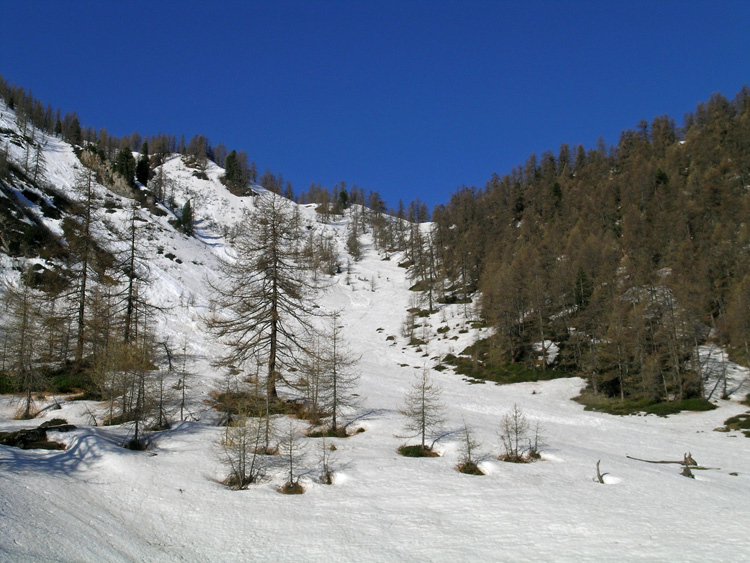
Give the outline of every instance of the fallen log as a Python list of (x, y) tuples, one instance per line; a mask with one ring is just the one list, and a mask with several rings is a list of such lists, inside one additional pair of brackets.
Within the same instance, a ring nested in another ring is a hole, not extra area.
[(685, 453), (682, 461), (664, 460), (649, 460), (626, 455), (626, 458), (647, 463), (658, 464), (673, 464), (682, 465), (684, 469), (682, 474), (689, 477), (693, 477), (690, 470), (719, 470), (719, 468), (699, 466), (690, 453)]
[(692, 457), (691, 453), (685, 453), (682, 461), (660, 460), (648, 460), (634, 457), (627, 455), (625, 456), (629, 459), (648, 463), (661, 464), (677, 464), (685, 466), (696, 466), (698, 465)]

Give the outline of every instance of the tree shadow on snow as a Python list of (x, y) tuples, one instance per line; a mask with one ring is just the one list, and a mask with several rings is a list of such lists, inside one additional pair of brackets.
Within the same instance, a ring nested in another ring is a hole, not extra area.
[(92, 468), (107, 455), (113, 456), (122, 455), (134, 455), (121, 447), (121, 437), (108, 434), (96, 429), (77, 430), (72, 436), (65, 450), (25, 450), (8, 446), (0, 446), (0, 470), (7, 473), (25, 473), (36, 472), (55, 473), (73, 476), (77, 473)]

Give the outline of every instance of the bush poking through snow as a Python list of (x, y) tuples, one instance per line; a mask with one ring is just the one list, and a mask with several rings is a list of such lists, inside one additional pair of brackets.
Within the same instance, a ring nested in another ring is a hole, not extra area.
[(433, 451), (430, 447), (426, 446), (416, 445), (404, 445), (398, 448), (398, 453), (405, 457), (439, 457), (438, 453)]
[(340, 427), (335, 430), (328, 428), (324, 430), (315, 430), (308, 433), (307, 436), (311, 438), (347, 438), (351, 435), (347, 431), (345, 427)]
[[(404, 406), (398, 411), (408, 419), (404, 427), (407, 433), (406, 438), (420, 437), (420, 446), (402, 446), (398, 452), (409, 457), (433, 457), (438, 454), (431, 454), (434, 443), (439, 439), (441, 430), (445, 422), (445, 406), (441, 399), (442, 388), (431, 380), (428, 369), (424, 369), (416, 378), (405, 398)], [(426, 442), (428, 436), (438, 436), (429, 447)]]
[(287, 481), (278, 491), (285, 494), (301, 494), (306, 490), (300, 485), (299, 480), (301, 476), (300, 469), (303, 463), (305, 455), (305, 444), (302, 440), (298, 431), (295, 427), (293, 421), (289, 419), (289, 425), (287, 430), (279, 443), (279, 453), (284, 459), (287, 469)]
[(498, 430), (505, 452), (497, 458), (503, 461), (517, 463), (527, 463), (541, 459), (539, 448), (541, 444), (540, 427), (537, 422), (532, 433), (529, 423), (518, 404), (514, 404), (513, 408), (504, 415)]
[(478, 454), (478, 450), (482, 444), (475, 438), (471, 428), (464, 422), (464, 426), (461, 432), (462, 441), (460, 445), (459, 463), (456, 468), (459, 472), (472, 475), (484, 475), (484, 472), (477, 466)]
[(479, 467), (475, 462), (471, 461), (462, 463), (457, 466), (458, 471), (465, 474), (474, 475), (486, 475)]
[(292, 482), (287, 482), (277, 490), (281, 493), (291, 495), (300, 494), (304, 494), (305, 488), (298, 482), (290, 483)]
[(256, 482), (262, 477), (265, 468), (260, 453), (263, 447), (264, 429), (264, 420), (260, 418), (248, 418), (244, 412), (240, 412), (236, 420), (225, 428), (225, 432), (220, 442), (219, 459), (228, 469), (229, 473), (223, 482), (228, 488), (236, 490), (246, 489), (249, 485)]
[(331, 485), (333, 484), (334, 469), (333, 468), (333, 461), (335, 456), (336, 448), (333, 444), (328, 444), (324, 437), (320, 444), (319, 455), (318, 459), (320, 468), (321, 468), (320, 481), (322, 484)]
[(129, 450), (136, 451), (144, 451), (148, 449), (149, 443), (142, 435), (137, 438), (133, 438), (124, 444), (124, 447)]

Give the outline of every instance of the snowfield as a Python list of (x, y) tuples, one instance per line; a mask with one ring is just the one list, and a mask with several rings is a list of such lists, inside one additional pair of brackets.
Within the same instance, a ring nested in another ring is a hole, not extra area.
[[(503, 386), (470, 383), (449, 370), (430, 374), (441, 385), (451, 430), (469, 425), (482, 443), (484, 477), (458, 473), (459, 435), (450, 435), (435, 444), (441, 457), (417, 459), (399, 456), (404, 419), (398, 412), (414, 377), (449, 352), (457, 353), (484, 333), (470, 324), (475, 314), (471, 306), (451, 305), (421, 321), (417, 334), (431, 337), (422, 348), (409, 347), (400, 330), (414, 293), (396, 254), (386, 260), (375, 252), (369, 235), (363, 235), (364, 259), (355, 263), (347, 285), (345, 273), (329, 278), (317, 302), (324, 311), (340, 310), (348, 342), (360, 359), (360, 406), (347, 413), (352, 427), (365, 430), (347, 439), (335, 439), (334, 486), (318, 482), (319, 439), (308, 439), (303, 495), (281, 495), (276, 490), (286, 479), (279, 459), (263, 481), (244, 491), (229, 491), (220, 482), (227, 472), (217, 459), (217, 443), (224, 430), (216, 425), (218, 417), (204, 402), (210, 391), (221, 387), (224, 374), (210, 365), (222, 345), (211, 340), (202, 323), (211, 301), (206, 281), (217, 274), (218, 257), (232, 253), (224, 234), (253, 202), (230, 195), (218, 181), (222, 169), (211, 166), (206, 181), (195, 178), (176, 155), (165, 164), (178, 208), (189, 198), (197, 221), (195, 238), (176, 232), (166, 221), (138, 210), (149, 226), (152, 284), (149, 297), (168, 308), (159, 321), (161, 332), (191, 355), (190, 421), (176, 423), (171, 430), (153, 434), (153, 448), (136, 453), (122, 448), (130, 426), (92, 427), (91, 412), (101, 419), (108, 405), (57, 398), (61, 406), (32, 421), (12, 420), (16, 407), (8, 396), (0, 397), (0, 431), (34, 427), (51, 418), (65, 418), (79, 429), (52, 437), (68, 445), (65, 451), (22, 450), (0, 445), (0, 561), (149, 561), (744, 561), (750, 557), (750, 443), (741, 433), (714, 432), (729, 417), (749, 410), (738, 402), (747, 392), (747, 370), (733, 365), (732, 400), (715, 400), (720, 409), (669, 416), (614, 416), (587, 411), (571, 400), (585, 383), (577, 378)], [(517, 403), (532, 423), (539, 421), (543, 433), (542, 461), (529, 464), (502, 463), (496, 457), (503, 452), (498, 429), (502, 416)], [(75, 156), (67, 144), (50, 137), (45, 150), (48, 181), (66, 191), (74, 183)], [(334, 235), (343, 257), (349, 218), (320, 224), (313, 210), (301, 208), (310, 229)], [(707, 470), (695, 471), (695, 480), (680, 476), (680, 465), (646, 463), (625, 457), (678, 461), (688, 452)], [(126, 224), (129, 202), (121, 197), (123, 209), (105, 216), (114, 228)], [(600, 460), (605, 483), (596, 482), (596, 463)], [(16, 127), (6, 110), (1, 127)], [(715, 372), (722, 361), (709, 358)], [(447, 325), (450, 331), (438, 335), (437, 328)]]

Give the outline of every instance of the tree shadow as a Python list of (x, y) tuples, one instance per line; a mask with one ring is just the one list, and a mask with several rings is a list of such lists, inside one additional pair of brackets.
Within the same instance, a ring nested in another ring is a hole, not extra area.
[[(66, 450), (26, 450), (9, 446), (0, 446), (0, 468), (7, 473), (22, 473), (39, 472), (63, 474), (69, 476), (92, 468), (107, 455), (135, 455), (120, 446), (120, 436), (114, 436), (97, 429), (80, 429), (71, 432), (72, 437)], [(55, 440), (54, 432), (50, 439)]]

